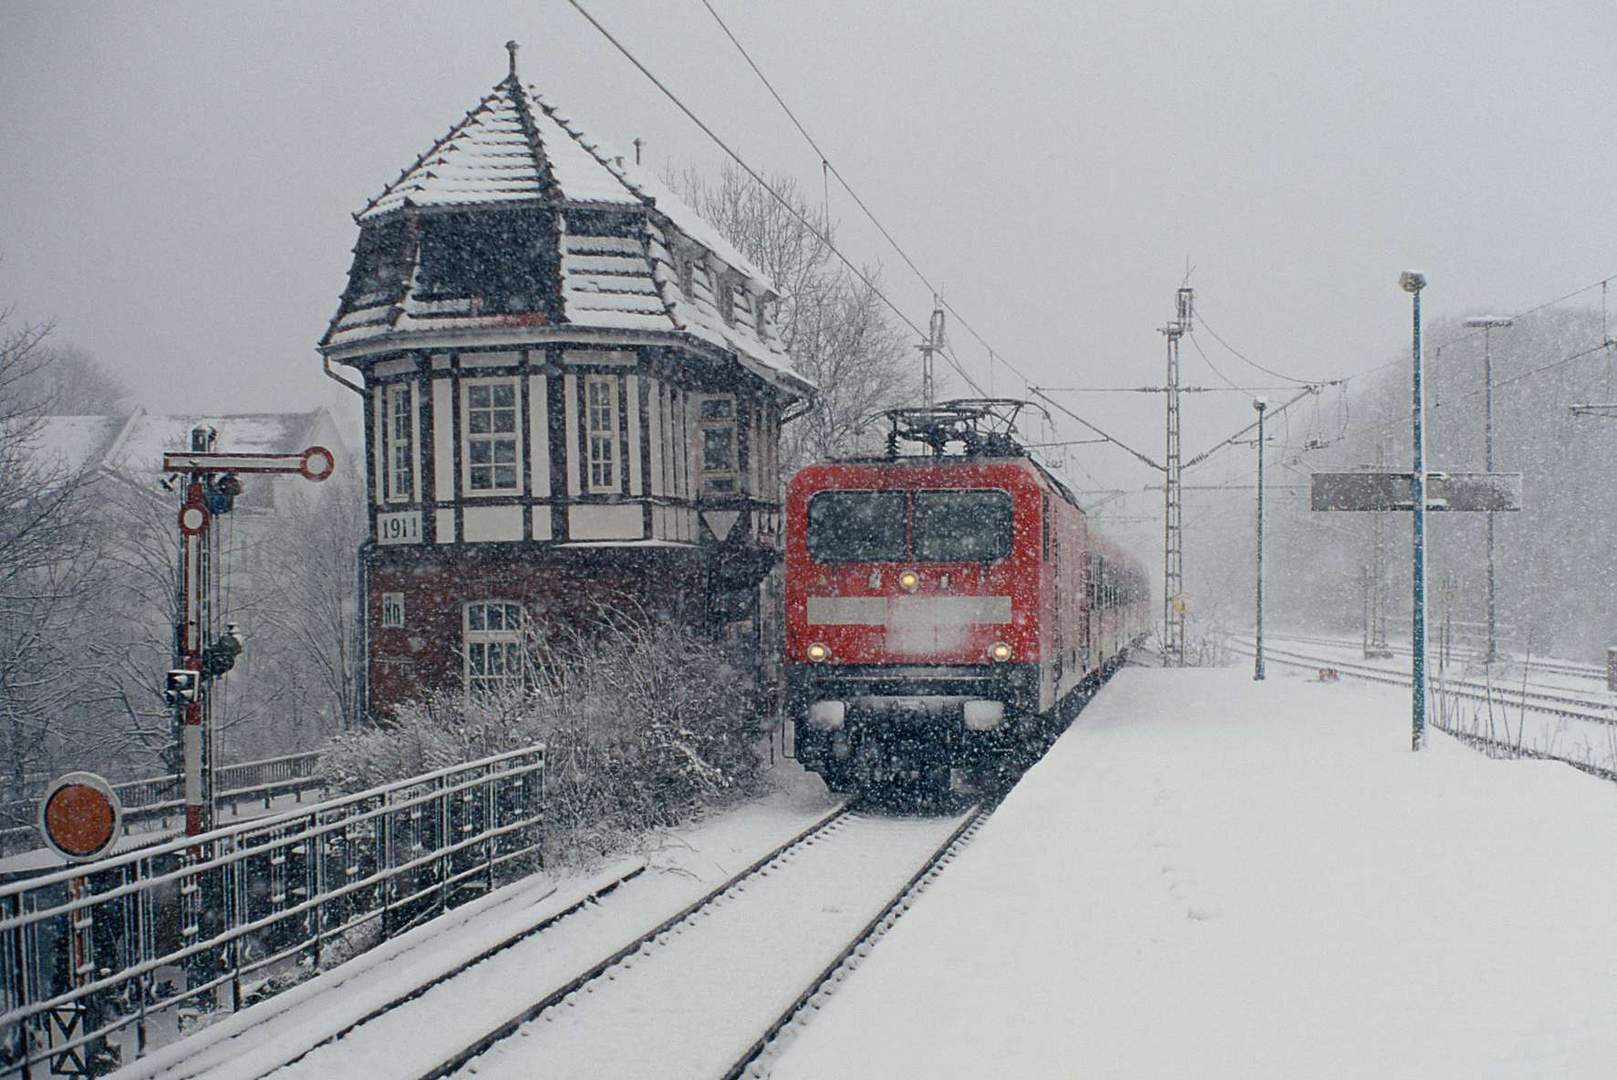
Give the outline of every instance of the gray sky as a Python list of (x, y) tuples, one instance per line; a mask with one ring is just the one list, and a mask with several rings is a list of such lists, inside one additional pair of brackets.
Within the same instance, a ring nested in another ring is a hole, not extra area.
[[(1161, 326), (1189, 260), (1205, 318), (1231, 344), (1267, 366), (1319, 379), (1366, 367), (1407, 348), (1408, 304), (1395, 279), (1406, 266), (1429, 274), (1428, 310), (1436, 315), (1519, 309), (1617, 272), (1617, 69), (1610, 61), (1617, 9), (1609, 0), (1518, 2), (981, 3), (712, 1), (830, 156), (964, 316), (1038, 384), (1161, 382)], [(357, 231), (349, 217), (504, 76), (506, 38), (521, 40), (523, 75), (610, 145), (645, 137), (650, 161), (717, 167), (719, 153), (563, 0), (502, 3), (48, 4), (0, 0), (0, 295), (26, 319), (55, 318), (59, 340), (83, 346), (126, 377), (148, 409), (240, 410), (305, 407), (330, 397), (313, 348), (335, 307)], [(819, 164), (697, 0), (587, 0), (587, 5), (752, 163), (820, 190)], [(832, 182), (830, 208), (855, 259), (881, 262), (893, 296), (923, 325), (930, 299)], [(1113, 395), (1069, 401), (1160, 457), (1161, 398)], [(1187, 402), (1186, 450), (1215, 441), (1252, 413), (1234, 394)], [(1082, 447), (1079, 461), (1105, 485), (1149, 478), (1113, 448)], [(1269, 383), (1201, 333), (1203, 348), (1236, 381)], [(957, 327), (950, 340), (984, 383), (983, 350)], [(1186, 382), (1216, 381), (1187, 347)], [(1002, 368), (994, 389), (1021, 390)]]

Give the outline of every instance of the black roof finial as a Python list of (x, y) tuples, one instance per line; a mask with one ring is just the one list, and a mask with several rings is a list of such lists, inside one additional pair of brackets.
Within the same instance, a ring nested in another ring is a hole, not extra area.
[(517, 65), (517, 53), (520, 46), (518, 42), (514, 40), (508, 40), (505, 45), (509, 55), (509, 77), (516, 80), (518, 76)]

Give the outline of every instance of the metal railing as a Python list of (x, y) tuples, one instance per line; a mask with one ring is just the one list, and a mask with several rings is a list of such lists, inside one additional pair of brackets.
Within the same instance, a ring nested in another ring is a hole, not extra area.
[[(237, 813), (243, 801), (262, 799), (267, 810), (275, 797), (317, 789), (324, 785), (319, 775), (320, 751), (313, 751), (221, 766), (215, 771), (216, 807)], [(112, 785), (124, 809), (125, 823), (132, 824), (178, 818), (184, 811), (182, 776), (174, 775), (133, 780)], [(35, 828), (38, 804), (37, 798), (0, 805), (0, 856), (41, 847)]]
[(318, 971), (323, 957), (350, 955), (540, 866), (544, 748), (531, 747), (73, 868), (0, 889), (0, 1076), (97, 1075), (146, 1051), (161, 1012), (165, 1031), (183, 1030), (188, 1018), (218, 1009), (234, 1009)]

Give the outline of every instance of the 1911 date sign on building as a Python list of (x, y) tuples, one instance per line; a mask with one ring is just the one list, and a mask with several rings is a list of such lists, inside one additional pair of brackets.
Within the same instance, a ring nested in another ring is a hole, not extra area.
[(780, 534), (778, 441), (784, 411), (812, 390), (789, 366), (769, 315), (774, 294), (760, 272), (658, 182), (604, 149), (518, 77), (513, 43), (509, 75), (355, 217), (360, 230), (346, 291), (319, 348), (327, 360), (354, 367), (363, 375), (371, 537), (362, 558), (367, 634), (366, 709), (374, 716), (429, 689), (481, 686), (513, 676), (526, 629), (590, 624), (604, 604), (755, 635), (761, 632), (760, 584), (777, 559)]

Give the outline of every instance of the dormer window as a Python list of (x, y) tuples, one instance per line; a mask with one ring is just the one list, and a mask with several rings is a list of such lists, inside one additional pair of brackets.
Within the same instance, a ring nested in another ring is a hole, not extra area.
[(734, 278), (728, 271), (720, 272), (717, 301), (721, 317), (727, 325), (733, 325), (735, 321), (735, 295), (736, 283)]
[(674, 252), (675, 271), (679, 287), (685, 299), (689, 299), (693, 296), (694, 282), (694, 262), (690, 251), (685, 247), (676, 245)]

